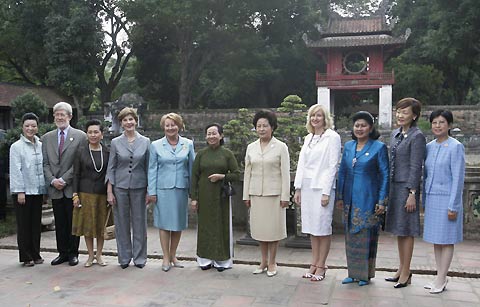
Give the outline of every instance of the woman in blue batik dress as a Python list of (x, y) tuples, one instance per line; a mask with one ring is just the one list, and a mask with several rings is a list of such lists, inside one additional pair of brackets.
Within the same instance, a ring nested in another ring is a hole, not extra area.
[(387, 146), (378, 140), (379, 135), (374, 126), (374, 118), (369, 112), (361, 111), (353, 115), (353, 123), (352, 140), (345, 144), (338, 175), (337, 198), (337, 206), (343, 209), (344, 213), (345, 235), (348, 277), (343, 280), (343, 284), (358, 282), (360, 286), (368, 285), (370, 279), (375, 277), (375, 267), (379, 230), (387, 204), (389, 180), (389, 164)]
[(453, 114), (447, 110), (438, 110), (431, 113), (430, 118), (432, 133), (437, 138), (426, 145), (427, 152), (424, 173), (424, 184), (423, 203), (425, 207), (424, 231), (423, 240), (434, 244), (434, 251), (437, 269), (437, 275), (434, 281), (425, 285), (425, 289), (430, 289), (430, 293), (435, 294), (443, 292), (447, 284), (447, 274), (452, 260), (455, 244), (463, 240), (463, 203), (462, 198), (465, 170), (465, 159), (464, 146), (458, 141), (450, 136), (450, 129), (453, 122)]

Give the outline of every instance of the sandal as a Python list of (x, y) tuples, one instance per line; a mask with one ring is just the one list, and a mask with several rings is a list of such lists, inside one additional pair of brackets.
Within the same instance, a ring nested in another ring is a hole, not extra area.
[(104, 259), (100, 256), (97, 256), (96, 259), (96, 263), (100, 265), (101, 266), (107, 266), (107, 262), (103, 260)]
[(44, 263), (44, 259), (43, 258), (39, 258), (39, 259), (34, 260), (34, 264), (43, 264)]
[(317, 270), (320, 269), (324, 269), (323, 274), (313, 274), (310, 280), (311, 281), (315, 282), (319, 281), (323, 281), (325, 279), (325, 275), (326, 271), (328, 268), (327, 266), (323, 267), (321, 267), (317, 266)]
[(171, 262), (170, 266), (172, 267), (179, 268), (184, 268), (184, 265), (178, 261), (175, 261)]
[(369, 284), (369, 281), (361, 280), (360, 279), (358, 285), (360, 286), (364, 286)]
[[(311, 264), (310, 267), (309, 271), (304, 274), (303, 274), (302, 278), (312, 278), (312, 277), (314, 274), (316, 270), (317, 266), (313, 264)], [(312, 269), (313, 266), (314, 272), (310, 272)]]
[(92, 266), (93, 264), (93, 262), (95, 258), (93, 256), (92, 258), (88, 258), (84, 265), (84, 267), (86, 267), (87, 268)]
[(346, 278), (342, 280), (342, 284), (347, 284), (354, 283), (356, 280), (355, 279), (350, 277), (346, 277)]

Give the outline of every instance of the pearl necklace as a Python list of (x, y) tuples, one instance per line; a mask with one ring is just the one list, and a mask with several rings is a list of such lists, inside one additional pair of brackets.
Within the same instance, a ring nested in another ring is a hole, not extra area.
[(101, 145), (100, 144), (100, 149), (101, 165), (100, 169), (97, 169), (97, 167), (95, 163), (94, 156), (93, 158), (92, 150), (90, 144), (88, 144), (91, 160), (92, 160), (94, 168), (97, 173), (100, 173), (102, 170), (104, 165), (103, 160), (103, 150)]

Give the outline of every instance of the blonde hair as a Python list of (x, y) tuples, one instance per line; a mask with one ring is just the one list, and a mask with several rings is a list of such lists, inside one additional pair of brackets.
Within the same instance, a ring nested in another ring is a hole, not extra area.
[(163, 130), (165, 127), (165, 122), (168, 118), (169, 119), (175, 122), (176, 125), (178, 126), (179, 130), (184, 130), (185, 128), (184, 123), (182, 118), (179, 114), (175, 113), (170, 113), (163, 115), (160, 121), (160, 125)]
[(309, 108), (307, 117), (306, 128), (309, 133), (314, 133), (315, 131), (314, 127), (311, 124), (310, 119), (313, 115), (319, 111), (323, 112), (324, 118), (324, 127), (325, 129), (329, 129), (333, 127), (333, 118), (331, 115), (322, 105), (318, 104), (314, 104)]
[(138, 116), (136, 110), (130, 107), (125, 107), (119, 112), (118, 116), (118, 120), (121, 121), (126, 117), (130, 115), (134, 118), (137, 123), (138, 123)]

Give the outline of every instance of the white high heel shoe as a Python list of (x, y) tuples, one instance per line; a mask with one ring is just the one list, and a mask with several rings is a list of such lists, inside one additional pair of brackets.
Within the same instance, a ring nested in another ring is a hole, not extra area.
[(434, 294), (438, 294), (443, 292), (446, 288), (448, 281), (448, 279), (445, 279), (445, 281), (443, 285), (441, 287), (437, 288), (435, 286), (433, 282), (432, 285), (432, 286), (429, 292), (429, 293)]

